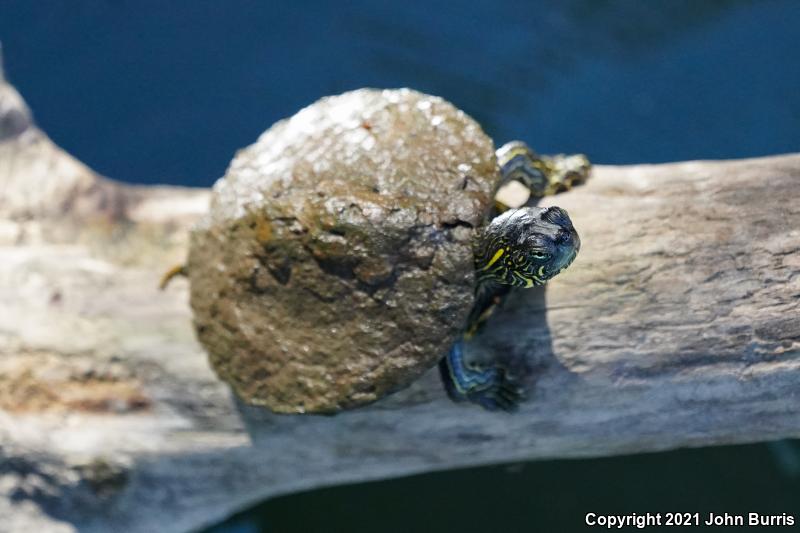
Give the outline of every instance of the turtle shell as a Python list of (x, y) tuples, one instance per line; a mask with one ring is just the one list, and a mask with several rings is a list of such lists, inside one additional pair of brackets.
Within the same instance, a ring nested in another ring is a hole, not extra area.
[(268, 129), (254, 144), (238, 152), (223, 178), (214, 185), (209, 215), (192, 231), (188, 263), (195, 327), (215, 370), (245, 402), (285, 413), (332, 412), (369, 403), (412, 382), (441, 358), (459, 336), (473, 302), (474, 276), (471, 237), (490, 209), (498, 179), (493, 143), (474, 120), (443, 99), (406, 89), (382, 90), (363, 89), (322, 99)]

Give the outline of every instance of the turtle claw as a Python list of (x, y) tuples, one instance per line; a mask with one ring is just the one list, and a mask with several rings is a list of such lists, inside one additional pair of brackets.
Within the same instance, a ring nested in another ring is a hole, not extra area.
[(472, 400), (480, 405), (487, 410), (492, 411), (503, 411), (511, 413), (516, 412), (519, 406), (517, 401), (498, 395), (482, 395)]
[(481, 367), (465, 363), (463, 349), (463, 341), (457, 341), (447, 356), (440, 361), (440, 370), (445, 387), (450, 398), (456, 402), (469, 401), (477, 404), (490, 411), (500, 411), (513, 412), (517, 410), (519, 404), (524, 398), (524, 390), (520, 383), (502, 366), (498, 364), (487, 367)]

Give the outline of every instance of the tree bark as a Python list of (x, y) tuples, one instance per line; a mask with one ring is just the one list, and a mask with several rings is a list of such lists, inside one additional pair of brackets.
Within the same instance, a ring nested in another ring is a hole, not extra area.
[(568, 209), (584, 245), (574, 265), (545, 288), (516, 291), (471, 348), (528, 357), (536, 370), (528, 400), (513, 416), (449, 402), (433, 369), (414, 385), (369, 407), (333, 416), (281, 416), (236, 404), (225, 385), (217, 380), (193, 334), (185, 280), (176, 280), (165, 293), (157, 290), (160, 274), (185, 257), (188, 227), (205, 211), (209, 191), (172, 187), (137, 187), (105, 180), (58, 149), (33, 125), (24, 103), (7, 83), (0, 86), (0, 492), (0, 514), (11, 531), (185, 531), (211, 523), (266, 497), (313, 487), (473, 465), (543, 458), (599, 456), (800, 436), (796, 389), (800, 374), (800, 154), (736, 161), (596, 167), (588, 184), (546, 201)]

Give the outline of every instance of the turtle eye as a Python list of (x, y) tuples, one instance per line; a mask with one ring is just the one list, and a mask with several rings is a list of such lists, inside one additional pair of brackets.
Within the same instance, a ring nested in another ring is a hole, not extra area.
[(530, 254), (532, 258), (539, 260), (544, 260), (549, 258), (550, 254), (547, 253), (542, 251), (535, 251)]

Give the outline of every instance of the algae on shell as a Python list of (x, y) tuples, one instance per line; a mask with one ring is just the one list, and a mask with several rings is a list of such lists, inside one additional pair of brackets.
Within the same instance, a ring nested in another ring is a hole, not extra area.
[(474, 273), (471, 237), (491, 206), (498, 178), (493, 143), (474, 120), (443, 99), (408, 90), (360, 90), (322, 99), (270, 128), (252, 145), (238, 152), (224, 177), (215, 184), (209, 216), (193, 231), (188, 263), (195, 327), (216, 371), (246, 402), (284, 413), (331, 412), (366, 404), (404, 387), (437, 362), (457, 338), (473, 301)]

